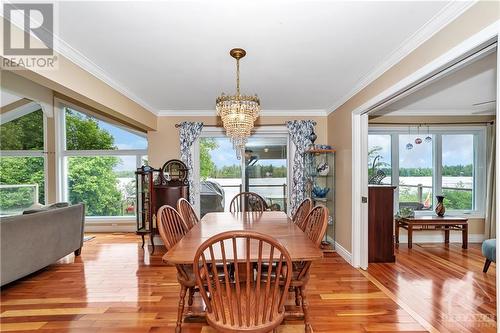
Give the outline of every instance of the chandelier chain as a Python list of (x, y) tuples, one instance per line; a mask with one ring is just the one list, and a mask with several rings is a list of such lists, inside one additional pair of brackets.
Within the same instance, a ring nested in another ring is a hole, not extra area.
[(240, 96), (240, 72), (239, 59), (236, 59), (236, 69), (237, 78), (236, 82), (237, 86), (236, 88), (237, 96)]

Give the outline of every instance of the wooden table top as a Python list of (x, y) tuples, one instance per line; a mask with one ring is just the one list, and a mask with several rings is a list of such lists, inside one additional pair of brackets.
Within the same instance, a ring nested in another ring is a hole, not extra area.
[(463, 217), (451, 216), (444, 216), (442, 217), (434, 215), (426, 215), (422, 216), (417, 216), (409, 218), (406, 217), (402, 218), (396, 218), (400, 221), (405, 223), (424, 224), (431, 224), (462, 223), (467, 223), (468, 219)]
[(207, 239), (217, 234), (228, 231), (237, 230), (250, 230), (260, 232), (271, 236), (277, 239), (288, 250), (293, 261), (312, 261), (320, 259), (323, 257), (322, 251), (309, 240), (304, 232), (293, 223), (287, 215), (283, 212), (243, 213), (225, 213), (209, 213), (204, 216), (200, 223), (196, 225), (186, 234), (184, 238), (167, 252), (163, 257), (163, 261), (174, 264), (192, 264), (196, 252), (199, 246)]

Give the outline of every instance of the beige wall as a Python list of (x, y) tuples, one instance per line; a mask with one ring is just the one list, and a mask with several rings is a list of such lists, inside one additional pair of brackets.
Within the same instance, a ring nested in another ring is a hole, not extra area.
[(444, 28), (373, 82), (354, 96), (328, 116), (328, 142), (337, 149), (336, 192), (338, 193), (336, 205), (337, 209), (336, 216), (337, 221), (336, 230), (338, 243), (347, 250), (351, 252), (352, 204), (352, 164), (351, 160), (352, 144), (352, 133), (351, 114), (356, 108), (413, 73), (469, 37), (491, 24), (500, 18), (498, 2), (481, 2), (477, 3), (457, 19)]
[[(200, 121), (207, 125), (217, 125), (217, 117), (213, 116), (196, 117), (176, 116), (158, 117), (157, 131), (148, 131), (148, 157), (150, 165), (156, 168), (161, 167), (168, 159), (179, 158), (179, 131), (174, 125), (182, 121)], [(287, 120), (306, 119), (315, 120), (317, 123), (315, 131), (318, 136), (316, 143), (325, 143), (327, 140), (327, 117), (292, 117), (260, 116), (256, 124), (284, 124)]]

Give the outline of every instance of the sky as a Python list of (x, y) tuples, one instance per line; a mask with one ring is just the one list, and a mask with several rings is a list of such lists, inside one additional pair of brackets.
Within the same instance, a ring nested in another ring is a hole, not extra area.
[[(427, 143), (424, 141), (418, 145), (414, 142), (417, 137), (416, 134), (408, 135), (399, 135), (399, 160), (400, 167), (411, 168), (428, 168), (432, 167), (432, 143)], [(442, 144), (443, 156), (442, 154), (443, 165), (467, 165), (473, 163), (473, 135), (468, 134), (466, 135), (442, 135)], [(390, 163), (391, 159), (390, 146), (390, 135), (369, 135), (369, 147), (379, 146), (383, 148), (379, 153), (382, 157), (382, 162)], [(406, 146), (410, 141), (413, 145), (413, 149), (407, 151)], [(427, 135), (427, 132), (418, 136), (423, 140)]]
[[(114, 142), (115, 146), (119, 149), (147, 149), (147, 139), (139, 135), (132, 133), (121, 128), (107, 123), (99, 120), (98, 124), (101, 129), (105, 130), (109, 133), (114, 137)], [(126, 156), (120, 157), (121, 161), (119, 165), (114, 168), (115, 171), (135, 171), (137, 167), (136, 166), (136, 159), (135, 155), (133, 156)]]
[[(212, 150), (210, 154), (214, 163), (219, 168), (224, 167), (222, 166), (240, 165), (241, 161), (237, 159), (236, 154), (230, 141), (228, 138), (215, 138), (219, 148)], [(269, 159), (267, 160), (260, 160), (257, 164), (264, 165), (272, 165), (277, 167), (282, 166), (286, 166), (286, 159), (276, 160)]]

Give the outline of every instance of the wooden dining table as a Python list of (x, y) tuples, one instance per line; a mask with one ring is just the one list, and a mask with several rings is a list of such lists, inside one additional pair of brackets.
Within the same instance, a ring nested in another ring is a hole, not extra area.
[(163, 256), (163, 261), (172, 264), (192, 264), (197, 250), (202, 243), (211, 237), (220, 233), (230, 231), (253, 230), (274, 237), (287, 249), (293, 261), (313, 261), (321, 259), (323, 256), (322, 252), (306, 235), (284, 212), (270, 211), (263, 212), (247, 212), (231, 213), (227, 212), (209, 213), (202, 218), (201, 222), (196, 225), (174, 246)]

